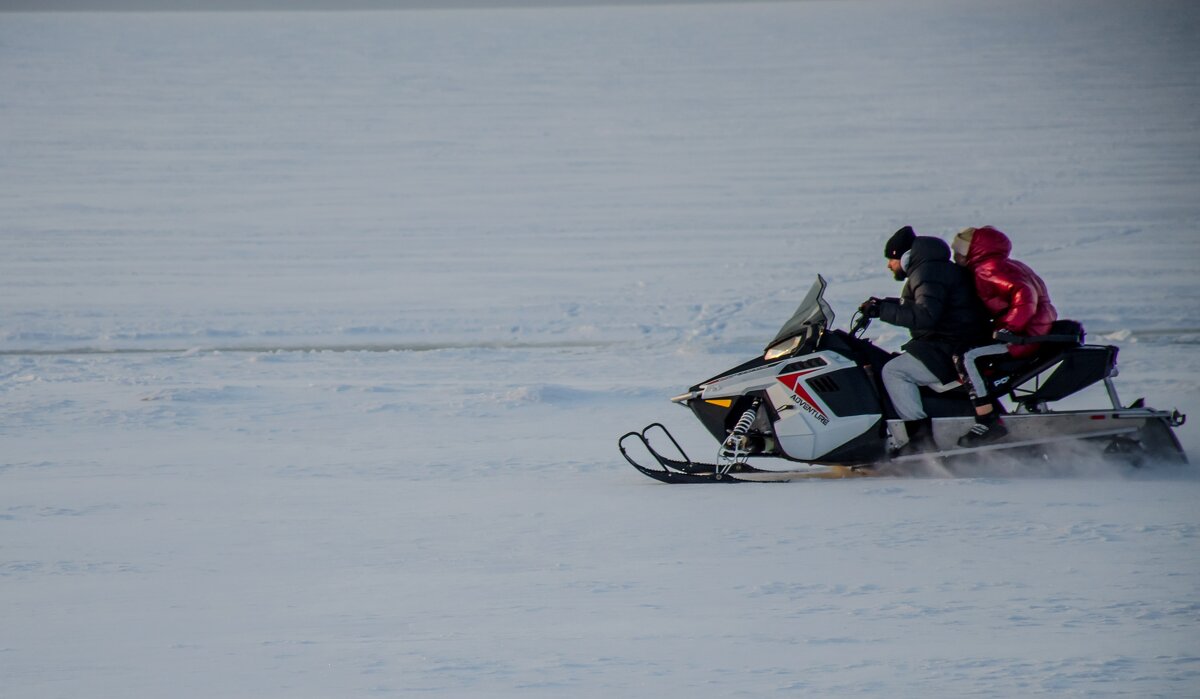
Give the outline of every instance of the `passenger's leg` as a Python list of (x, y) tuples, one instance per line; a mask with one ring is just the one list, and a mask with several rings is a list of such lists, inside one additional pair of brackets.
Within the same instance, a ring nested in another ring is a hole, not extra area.
[(979, 370), (977, 363), (980, 358), (1008, 353), (1005, 345), (990, 345), (971, 349), (963, 355), (963, 362), (969, 381), (976, 414), (976, 423), (969, 432), (958, 440), (959, 446), (966, 447), (981, 446), (1006, 436), (1008, 432), (995, 412), (991, 400), (988, 395), (988, 387)]
[(1008, 353), (1008, 347), (1003, 345), (985, 345), (968, 351), (962, 358), (962, 367), (967, 371), (967, 380), (971, 387), (971, 396), (976, 407), (976, 417), (983, 418), (994, 413), (988, 393), (988, 383), (979, 371), (979, 359)]

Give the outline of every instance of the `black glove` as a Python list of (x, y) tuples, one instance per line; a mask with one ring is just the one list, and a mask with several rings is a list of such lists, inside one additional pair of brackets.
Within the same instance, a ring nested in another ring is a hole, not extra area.
[(866, 318), (878, 318), (880, 315), (880, 298), (872, 297), (860, 304), (859, 310)]

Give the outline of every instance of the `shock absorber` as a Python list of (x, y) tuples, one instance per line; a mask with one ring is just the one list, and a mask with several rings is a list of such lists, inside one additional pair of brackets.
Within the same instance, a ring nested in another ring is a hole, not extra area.
[(751, 405), (741, 416), (719, 449), (718, 456), (717, 471), (722, 474), (728, 473), (734, 466), (744, 464), (750, 455), (750, 442), (748, 434), (757, 417), (758, 409), (761, 403), (761, 399), (755, 398)]

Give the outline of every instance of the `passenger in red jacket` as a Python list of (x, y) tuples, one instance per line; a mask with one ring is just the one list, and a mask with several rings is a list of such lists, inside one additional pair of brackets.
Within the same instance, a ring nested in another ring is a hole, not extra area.
[[(993, 331), (1006, 330), (1020, 336), (1047, 335), (1058, 315), (1044, 282), (1029, 266), (1010, 258), (1011, 242), (1004, 233), (990, 226), (963, 229), (951, 243), (955, 262), (972, 270), (976, 291), (993, 319)], [(987, 388), (976, 364), (981, 357), (1006, 353), (1019, 359), (1035, 354), (1039, 345), (1006, 345), (999, 344), (973, 348), (962, 356), (976, 408), (976, 425), (957, 442), (965, 448), (990, 443), (1007, 435), (1007, 430), (995, 412)]]

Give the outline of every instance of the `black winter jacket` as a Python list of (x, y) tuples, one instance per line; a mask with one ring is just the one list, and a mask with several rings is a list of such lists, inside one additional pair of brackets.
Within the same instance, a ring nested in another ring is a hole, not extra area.
[(918, 359), (943, 382), (954, 381), (958, 376), (953, 360), (954, 355), (988, 342), (989, 332), (988, 317), (976, 293), (970, 271), (953, 263), (950, 258), (950, 247), (939, 238), (921, 236), (914, 239), (906, 272), (908, 276), (899, 298), (882, 299), (879, 308), (881, 321), (910, 329), (912, 339), (901, 348)]

